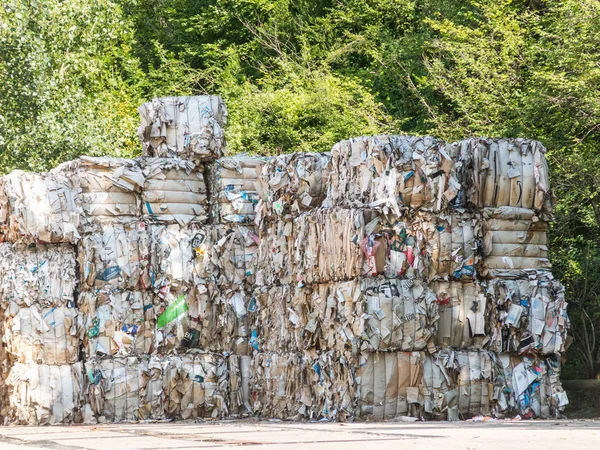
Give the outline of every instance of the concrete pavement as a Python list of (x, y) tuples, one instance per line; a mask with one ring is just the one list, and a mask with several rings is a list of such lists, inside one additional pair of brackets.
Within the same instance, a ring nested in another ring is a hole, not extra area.
[(0, 449), (5, 450), (73, 450), (142, 449), (147, 450), (170, 449), (228, 449), (239, 448), (263, 450), (328, 449), (358, 450), (412, 448), (430, 449), (441, 448), (447, 450), (462, 449), (534, 449), (559, 450), (596, 448), (600, 447), (600, 420), (496, 422), (425, 422), (409, 423), (395, 422), (310, 423), (241, 420), (233, 421), (119, 424), (87, 426), (0, 427)]

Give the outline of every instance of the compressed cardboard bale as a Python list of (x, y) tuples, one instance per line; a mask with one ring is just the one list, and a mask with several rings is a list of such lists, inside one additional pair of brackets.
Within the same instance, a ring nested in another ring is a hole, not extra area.
[(203, 353), (192, 353), (187, 355), (165, 357), (162, 361), (163, 369), (163, 382), (165, 393), (165, 403), (164, 407), (166, 417), (172, 419), (195, 419), (208, 417), (213, 418), (223, 418), (229, 415), (228, 401), (229, 383), (229, 374), (225, 357), (217, 354)]
[(238, 224), (254, 224), (256, 216), (256, 209), (262, 193), (259, 178), (263, 166), (271, 159), (267, 157), (258, 157), (243, 155), (237, 155), (229, 157), (222, 158), (214, 163), (207, 164), (209, 179), (214, 190), (213, 205), (213, 214), (216, 222), (227, 224), (231, 223)]
[(567, 331), (570, 325), (566, 309), (567, 305), (564, 295), (564, 287), (559, 281), (544, 277), (513, 280), (495, 279), (486, 282), (485, 288), (488, 300), (492, 307), (492, 313), (490, 321), (493, 326), (491, 336), (490, 349), (499, 352), (517, 352), (521, 354), (531, 354), (535, 353), (546, 355), (565, 352), (567, 348)]
[(378, 418), (389, 418), (397, 415), (438, 419), (458, 420), (480, 414), (489, 415), (491, 410), (490, 403), (496, 371), (495, 361), (491, 352), (481, 351), (458, 351), (447, 348), (438, 353), (428, 354), (421, 352), (401, 352), (367, 353), (361, 355), (359, 372), (360, 396), (358, 414)]
[(434, 211), (441, 211), (456, 197), (460, 187), (456, 178), (455, 163), (446, 150), (446, 143), (428, 136), (423, 137), (380, 135), (378, 136), (365, 136), (339, 142), (332, 148), (326, 205), (332, 206), (376, 208), (385, 213), (390, 213), (400, 216), (402, 210), (419, 208)]
[(289, 271), (294, 272), (293, 279), (303, 283), (318, 283), (345, 280), (358, 276), (375, 276), (382, 275), (389, 278), (401, 277), (427, 279), (450, 279), (473, 280), (476, 275), (476, 266), (480, 263), (482, 240), (481, 224), (476, 215), (460, 211), (441, 216), (423, 212), (401, 216), (379, 214), (371, 209), (322, 208), (301, 215), (295, 219), (292, 233), (294, 237), (294, 251)]
[(390, 418), (398, 415), (405, 416), (418, 417), (422, 415), (424, 401), (421, 389), (423, 382), (423, 362), (427, 356), (422, 352), (385, 352), (383, 353), (365, 353), (360, 355), (360, 362), (356, 377), (359, 385), (357, 415), (378, 418)]
[(293, 221), (294, 249), (291, 269), (294, 273), (293, 279), (301, 283), (322, 283), (345, 280), (360, 276), (374, 276), (383, 275), (389, 278), (403, 277), (424, 278), (427, 274), (423, 255), (425, 247), (424, 236), (414, 226), (411, 218), (379, 215), (376, 211), (367, 209), (323, 208), (301, 215)]
[(157, 317), (164, 308), (159, 297), (147, 292), (139, 291), (101, 290), (89, 292), (81, 292), (78, 301), (78, 308), (84, 317), (85, 331), (83, 338), (83, 350), (88, 358), (97, 357), (128, 356), (150, 354), (155, 352), (155, 330)]
[(308, 213), (304, 213), (294, 220), (293, 232), (294, 244), (290, 260), (294, 274), (293, 280), (302, 283), (317, 283), (349, 279), (362, 275), (364, 260), (359, 243), (364, 233), (364, 214), (361, 210), (331, 209), (318, 209)]
[(198, 161), (216, 159), (224, 155), (225, 151), (225, 140), (223, 128), (227, 121), (227, 112), (224, 101), (218, 96), (201, 95), (201, 96), (155, 98), (150, 102), (142, 104), (138, 109), (141, 122), (138, 132), (145, 156), (160, 157), (179, 157), (197, 162)]
[(206, 235), (205, 229), (195, 224), (184, 227), (177, 224), (171, 225), (150, 225), (150, 275), (151, 285), (155, 292), (164, 293), (170, 289), (175, 291), (188, 289), (192, 284), (196, 272), (194, 254), (196, 241), (203, 242)]
[(164, 406), (165, 394), (163, 379), (163, 368), (159, 358), (153, 356), (144, 358), (130, 357), (103, 359), (96, 358), (90, 359), (85, 363), (85, 369), (88, 379), (86, 396), (88, 403), (88, 408), (94, 420), (103, 423), (145, 420), (151, 419), (158, 420), (165, 418)]
[(476, 215), (457, 211), (448, 215), (438, 216), (425, 213), (417, 215), (414, 220), (414, 227), (424, 235), (425, 247), (425, 265), (428, 270), (427, 278), (430, 280), (435, 279), (457, 279), (465, 281), (474, 279), (476, 275), (476, 268), (481, 258), (482, 235), (480, 222)]
[(83, 156), (78, 159), (62, 164), (52, 171), (58, 173), (72, 180), (76, 191), (77, 198), (83, 210), (83, 223), (107, 223), (129, 221), (141, 215), (139, 192), (144, 184), (144, 176), (141, 168), (136, 160), (117, 158)]
[(527, 278), (531, 272), (550, 270), (551, 266), (548, 256), (547, 237), (548, 223), (541, 220), (534, 210), (511, 207), (483, 208), (484, 224), (484, 250), (485, 258), (482, 263), (482, 275), (489, 277), (520, 278)]
[[(274, 417), (284, 419), (301, 419), (299, 418), (334, 420), (346, 420), (354, 415), (357, 402), (357, 381), (356, 376), (357, 358), (346, 353), (332, 352), (310, 353), (301, 354), (294, 352), (276, 353), (268, 352), (266, 353), (256, 353), (249, 362), (248, 371), (242, 374), (249, 373), (249, 395), (245, 396), (243, 388), (239, 387), (236, 393), (244, 405), (247, 403), (258, 417)], [(247, 381), (242, 377), (242, 387)]]
[(0, 179), (0, 242), (6, 241), (21, 243), (76, 243), (80, 237), (78, 231), (80, 220), (80, 211), (76, 199), (76, 193), (72, 180), (59, 173), (50, 172), (41, 174), (18, 171), (14, 171)]
[(521, 357), (513, 354), (503, 353), (498, 356), (498, 373), (494, 390), (494, 397), (496, 401), (496, 415), (500, 417), (520, 415), (523, 419), (539, 418), (543, 419), (560, 418), (565, 406), (569, 403), (567, 395), (560, 382), (560, 357), (556, 355), (542, 359), (535, 359), (528, 357)]
[(465, 194), (461, 203), (479, 208), (506, 206), (531, 209), (550, 215), (553, 209), (554, 197), (550, 188), (548, 164), (545, 156), (546, 150), (540, 142), (526, 139), (503, 139), (471, 138), (452, 144), (461, 162), (457, 169), (458, 177)]
[(238, 354), (248, 354), (248, 309), (250, 300), (242, 289), (231, 288), (226, 290), (200, 284), (187, 291), (170, 292), (163, 298), (164, 304), (157, 319), (155, 335), (155, 349), (161, 354), (183, 353), (191, 349), (199, 349), (203, 351), (220, 352), (234, 352)]
[(191, 161), (178, 158), (140, 158), (139, 162), (142, 167), (145, 181), (142, 190), (142, 213), (146, 219), (159, 222), (176, 222), (181, 225), (185, 225), (191, 222), (205, 222), (208, 218), (208, 210), (207, 189), (204, 176), (204, 167)]
[(11, 423), (25, 425), (36, 425), (82, 423), (83, 419), (82, 411), (84, 400), (83, 364), (79, 362), (71, 365), (61, 365), (29, 364), (16, 363), (11, 369), (7, 381), (9, 395), (7, 421)]
[(468, 418), (477, 415), (491, 415), (491, 401), (496, 373), (496, 363), (494, 354), (485, 350), (471, 351), (457, 350), (450, 348), (444, 348), (439, 352), (428, 356), (424, 365), (425, 372), (423, 389), (425, 400), (425, 412), (428, 417), (438, 419), (442, 418), (452, 421)]
[(488, 319), (492, 305), (487, 299), (484, 290), (478, 281), (471, 282), (447, 281), (434, 281), (429, 285), (435, 294), (439, 310), (439, 318), (436, 323), (435, 343), (438, 348), (447, 346), (465, 349), (480, 349), (485, 347), (490, 341), (488, 326), (493, 326), (493, 322), (488, 325)]
[(303, 211), (320, 207), (326, 195), (329, 170), (328, 165), (331, 157), (330, 153), (293, 153), (275, 156), (262, 166), (262, 171), (259, 178), (261, 201), (256, 209), (258, 224), (266, 217), (279, 217), (287, 220)]
[(295, 329), (295, 333), (291, 335), (288, 323), (286, 332), (297, 342), (289, 346), (304, 350), (315, 348), (324, 351), (334, 350), (341, 351), (352, 350), (355, 354), (360, 351), (399, 350), (423, 350), (433, 345), (432, 339), (438, 317), (438, 308), (435, 295), (422, 281), (414, 280), (364, 278), (346, 282), (312, 285), (293, 290), (293, 296), (285, 314)]
[(140, 221), (131, 221), (126, 223), (98, 224), (87, 229), (79, 245), (78, 259), (80, 270), (80, 281), (82, 290), (115, 288), (126, 290), (142, 290), (150, 287), (150, 279), (148, 274), (149, 258), (149, 233), (145, 224)]
[(76, 280), (75, 270), (76, 262), (75, 253), (73, 247), (67, 244), (57, 245), (40, 245), (36, 246), (14, 245), (3, 243), (0, 246), (0, 303), (6, 308), (13, 303), (21, 307), (26, 307), (34, 304), (48, 306), (73, 305)]
[(255, 284), (261, 286), (282, 285), (292, 283), (294, 274), (292, 255), (292, 250), (294, 247), (293, 224), (291, 221), (276, 220), (266, 224), (264, 228), (259, 232), (258, 255), (256, 261), (256, 265)]
[(36, 304), (26, 307), (20, 307), (15, 303), (10, 303), (8, 309), (2, 313), (4, 325), (3, 335), (2, 339), (12, 360), (21, 363), (30, 363), (56, 365), (73, 364), (79, 360), (79, 345), (84, 331), (82, 316), (73, 305), (46, 307)]

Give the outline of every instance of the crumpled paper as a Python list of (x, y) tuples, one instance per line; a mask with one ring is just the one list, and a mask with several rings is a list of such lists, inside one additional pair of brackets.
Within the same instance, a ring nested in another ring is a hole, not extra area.
[(155, 98), (151, 101), (143, 104), (137, 109), (140, 115), (141, 123), (138, 132), (145, 156), (162, 157), (179, 157), (195, 161), (210, 159), (217, 159), (225, 154), (225, 140), (223, 127), (227, 122), (227, 110), (221, 97), (204, 95), (200, 96)]
[(78, 259), (79, 263), (81, 290), (114, 288), (134, 290), (150, 288), (150, 279), (148, 274), (149, 258), (149, 234), (145, 223), (140, 221), (132, 221), (125, 223), (95, 225), (87, 229), (79, 245)]
[(147, 219), (160, 222), (176, 222), (183, 226), (191, 222), (204, 222), (208, 217), (208, 209), (207, 188), (205, 182), (203, 165), (195, 165), (192, 161), (176, 158), (146, 158), (138, 158), (143, 170), (144, 182), (141, 194), (142, 206), (142, 212)]
[(31, 363), (57, 365), (70, 364), (76, 363), (79, 359), (79, 347), (84, 329), (80, 312), (73, 306), (59, 306), (45, 307), (34, 303), (28, 307), (20, 307), (15, 303), (10, 303), (8, 309), (3, 312), (3, 322), (4, 327), (2, 340), (13, 361), (21, 363)]
[(259, 179), (263, 166), (271, 159), (267, 157), (248, 156), (243, 154), (219, 159), (217, 162), (207, 164), (208, 173), (211, 187), (216, 190), (213, 198), (214, 220), (221, 223), (253, 224), (255, 220), (257, 204), (262, 196), (261, 186)]
[(75, 191), (71, 180), (62, 174), (53, 172), (40, 174), (16, 170), (5, 176), (0, 178), (0, 242), (4, 241), (32, 243), (38, 242), (47, 243), (76, 243), (80, 238), (78, 230), (80, 219), (80, 212), (75, 196)]
[(263, 165), (259, 180), (261, 200), (257, 206), (257, 215), (255, 220), (258, 225), (266, 218), (274, 216), (287, 220), (298, 213), (321, 206), (326, 194), (329, 170), (328, 165), (331, 157), (330, 153), (294, 153), (276, 156)]
[(7, 421), (14, 424), (35, 425), (81, 423), (83, 419), (82, 411), (84, 402), (83, 364), (79, 362), (71, 365), (55, 365), (15, 363), (11, 369), (7, 379), (9, 395), (8, 402)]
[(55, 168), (52, 172), (60, 174), (72, 180), (76, 194), (76, 198), (81, 206), (83, 213), (82, 221), (84, 224), (129, 221), (141, 215), (139, 192), (144, 184), (144, 177), (141, 166), (134, 160), (117, 158), (81, 156), (79, 159), (64, 163)]
[(40, 245), (36, 246), (14, 245), (3, 243), (0, 247), (0, 303), (6, 308), (13, 303), (21, 307), (26, 307), (35, 304), (47, 306), (74, 305), (74, 291), (76, 283), (76, 275), (75, 271), (76, 263), (75, 253), (73, 247), (67, 244), (55, 245)]

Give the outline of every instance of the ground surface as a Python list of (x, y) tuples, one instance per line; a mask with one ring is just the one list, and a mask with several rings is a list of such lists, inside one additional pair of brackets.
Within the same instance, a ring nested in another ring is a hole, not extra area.
[(462, 422), (456, 423), (438, 422), (416, 423), (393, 422), (363, 423), (304, 423), (237, 421), (194, 423), (158, 423), (81, 426), (25, 427), (0, 427), (0, 450), (21, 450), (48, 449), (52, 450), (105, 449), (218, 449), (239, 448), (263, 450), (328, 449), (359, 450), (413, 448), (474, 449), (512, 449), (537, 448), (562, 450), (596, 448), (600, 447), (600, 420), (565, 420), (559, 421), (487, 422)]

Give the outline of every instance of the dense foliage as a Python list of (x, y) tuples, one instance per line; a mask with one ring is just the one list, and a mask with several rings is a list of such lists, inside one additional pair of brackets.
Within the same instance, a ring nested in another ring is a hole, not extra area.
[(364, 134), (390, 131), (434, 135), (450, 140), (474, 135), (539, 138), (548, 148), (553, 170), (553, 184), (559, 199), (551, 248), (557, 273), (568, 286), (573, 323), (576, 327), (575, 342), (570, 352), (572, 376), (600, 377), (600, 320), (600, 159), (596, 153), (600, 137), (600, 3), (595, 0), (199, 0), (5, 0), (0, 9), (0, 173), (17, 167), (39, 170), (82, 153), (133, 155), (140, 151), (135, 136), (138, 104), (154, 95), (220, 93), (228, 105), (230, 122), (227, 132), (230, 151), (270, 154), (300, 150), (325, 151), (339, 139)]

